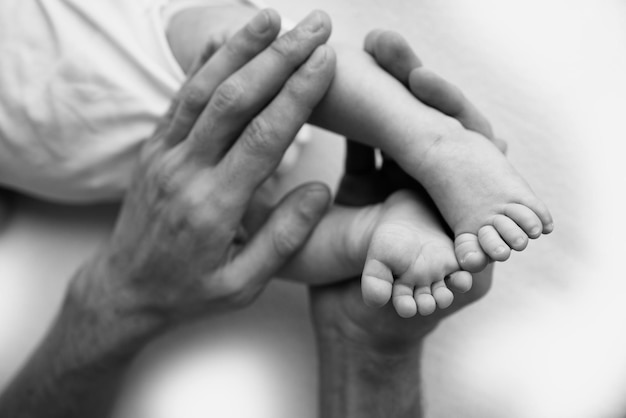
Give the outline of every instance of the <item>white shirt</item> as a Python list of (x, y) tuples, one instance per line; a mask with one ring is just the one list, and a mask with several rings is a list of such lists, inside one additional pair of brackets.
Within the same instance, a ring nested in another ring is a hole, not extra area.
[[(49, 199), (67, 202), (86, 202), (118, 200), (127, 188), (138, 150), (143, 140), (151, 135), (160, 117), (166, 112), (171, 100), (185, 78), (168, 45), (164, 25), (173, 12), (182, 8), (206, 4), (216, 0), (2, 0), (0, 4), (0, 185)], [(284, 159), (294, 162), (293, 148)]]

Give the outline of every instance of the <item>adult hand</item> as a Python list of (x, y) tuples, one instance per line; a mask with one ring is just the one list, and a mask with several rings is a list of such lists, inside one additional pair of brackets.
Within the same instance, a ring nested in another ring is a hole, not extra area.
[[(335, 284), (310, 288), (311, 313), (316, 334), (320, 359), (320, 415), (328, 418), (405, 417), (421, 417), (421, 350), (424, 337), (434, 329), (440, 320), (483, 296), (490, 287), (492, 269), (490, 265), (485, 271), (474, 275), (474, 285), (469, 292), (455, 296), (455, 300), (451, 307), (445, 310), (440, 309), (430, 316), (418, 316), (408, 319), (400, 318), (389, 303), (381, 309), (367, 307), (363, 301), (360, 282), (358, 278)], [(376, 170), (373, 150), (360, 144), (349, 142), (347, 150), (346, 172), (337, 195), (337, 202), (346, 205), (362, 205), (378, 201), (400, 187), (416, 189), (414, 182), (394, 164), (384, 160), (382, 170)], [(418, 195), (423, 199), (429, 199), (423, 191)]]
[[(177, 10), (169, 20), (166, 30), (166, 36), (174, 56), (185, 73), (189, 73), (197, 56), (203, 53), (210, 56), (222, 47), (235, 33), (252, 19), (258, 12), (257, 8), (242, 2), (207, 2), (194, 4), (191, 8), (182, 3), (181, 10)], [(170, 3), (171, 7), (177, 8), (177, 3)]]
[(252, 194), (277, 166), (286, 148), (328, 87), (334, 72), (334, 51), (323, 45), (330, 35), (330, 22), (324, 13), (312, 13), (292, 31), (276, 40), (281, 25), (277, 13), (266, 9), (201, 66), (182, 89), (165, 119), (142, 149), (131, 188), (126, 195), (113, 235), (103, 250), (77, 272), (60, 311), (47, 336), (0, 398), (0, 417), (107, 417), (125, 371), (136, 354), (162, 332), (184, 319), (192, 319), (212, 310), (237, 307), (250, 302), (277, 270), (303, 243), (331, 200), (328, 189), (321, 184), (306, 185), (294, 191), (279, 203), (259, 230), (249, 234), (242, 222), (246, 212), (255, 210), (250, 204)]
[(185, 317), (209, 310), (246, 304), (256, 296), (276, 271), (302, 244), (327, 207), (330, 194), (325, 186), (317, 184), (303, 186), (286, 196), (270, 215), (265, 225), (251, 236), (242, 223), (254, 192), (276, 168), (284, 152), (327, 89), (333, 76), (334, 58), (332, 50), (324, 45), (330, 34), (330, 22), (325, 14), (315, 11), (293, 30), (273, 42), (280, 28), (280, 19), (274, 11), (261, 11), (248, 26), (233, 37), (200, 68), (185, 86), (153, 138), (145, 144), (132, 187), (129, 192), (105, 256), (113, 279), (111, 285), (124, 290), (132, 306), (138, 309), (147, 308), (168, 318)]
[(489, 121), (472, 102), (468, 100), (460, 89), (422, 65), (421, 61), (404, 38), (398, 33), (387, 30), (373, 30), (367, 34), (364, 43), (364, 48), (376, 61), (385, 70), (408, 88), (417, 99), (445, 114), (456, 119), (467, 129), (481, 134), (491, 140), (502, 152), (506, 153), (507, 145), (505, 141), (495, 136)]

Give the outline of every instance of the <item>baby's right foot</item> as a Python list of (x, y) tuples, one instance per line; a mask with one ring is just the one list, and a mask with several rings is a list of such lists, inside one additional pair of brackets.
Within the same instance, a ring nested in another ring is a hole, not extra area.
[[(551, 216), (547, 208), (534, 194), (526, 183), (515, 171), (504, 157), (484, 138), (470, 133), (456, 139), (440, 141), (431, 147), (428, 154), (428, 165), (430, 169), (426, 176), (431, 181), (428, 188), (455, 233), (455, 249), (460, 266), (469, 271), (478, 271), (485, 267), (489, 260), (504, 261), (509, 257), (511, 249), (519, 251), (525, 249), (529, 239), (537, 238), (543, 233), (550, 233), (553, 228)], [(494, 140), (490, 125), (457, 88), (421, 66), (413, 70), (409, 77), (410, 88), (419, 99), (441, 111), (459, 120), (465, 128), (481, 133), (492, 140), (495, 146), (504, 144)]]
[(420, 157), (419, 168), (413, 174), (427, 190), (455, 235), (455, 251), (461, 268), (473, 272), (482, 270), (489, 260), (502, 261), (508, 259), (511, 250), (521, 251), (527, 246), (529, 238), (537, 238), (542, 234), (550, 233), (553, 228), (552, 218), (546, 206), (537, 197), (524, 180), (512, 167), (502, 153), (484, 137), (473, 132), (459, 129), (451, 135), (435, 140)]
[[(545, 205), (537, 198), (524, 181), (513, 169), (503, 156), (494, 151), (492, 143), (503, 153), (506, 149), (506, 144), (494, 137), (489, 122), (462, 93), (458, 88), (424, 67), (405, 40), (398, 34), (388, 31), (379, 31), (368, 34), (365, 47), (381, 66), (408, 87), (417, 98), (427, 105), (457, 120), (467, 129), (484, 135), (492, 144), (477, 135), (456, 135), (456, 141), (436, 140), (428, 149), (426, 159), (420, 154), (412, 161), (405, 161), (404, 168), (413, 176), (424, 183), (455, 233), (457, 257), (462, 267), (469, 271), (478, 271), (485, 267), (490, 258), (499, 261), (507, 260), (511, 249), (523, 251), (529, 239), (552, 231), (552, 219)], [(420, 158), (430, 167), (416, 175), (414, 162)]]
[(395, 193), (387, 199), (382, 209), (383, 213), (372, 235), (362, 276), (362, 290), (364, 301), (370, 306), (381, 307), (391, 299), (398, 314), (403, 317), (412, 317), (418, 312), (422, 315), (430, 315), (437, 307), (446, 308), (452, 303), (453, 295), (446, 285), (444, 279), (449, 279), (455, 289), (469, 289), (472, 279), (471, 274), (460, 269), (456, 259), (452, 240), (445, 232), (440, 220), (433, 214), (432, 209), (416, 198), (412, 192), (404, 190)]

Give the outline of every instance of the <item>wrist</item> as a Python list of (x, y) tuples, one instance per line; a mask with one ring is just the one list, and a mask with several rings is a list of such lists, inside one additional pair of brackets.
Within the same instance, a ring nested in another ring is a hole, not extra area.
[(349, 323), (335, 324), (335, 326), (315, 327), (318, 345), (329, 348), (336, 347), (342, 347), (352, 353), (354, 358), (369, 359), (371, 367), (377, 367), (379, 360), (385, 364), (395, 362), (399, 363), (413, 361), (421, 351), (424, 339), (424, 335), (419, 334), (393, 333), (382, 335), (377, 331), (366, 330), (361, 328), (358, 324)]
[(97, 257), (84, 265), (77, 273), (71, 283), (61, 308), (47, 335), (25, 365), (0, 397), (0, 416), (9, 416), (17, 418), (37, 416), (56, 417), (76, 417), (83, 416), (104, 417), (110, 415), (110, 410), (121, 386), (127, 368), (142, 349), (161, 332), (160, 324), (149, 316), (129, 314), (125, 306), (116, 299), (118, 292), (112, 292), (108, 284), (113, 281), (101, 259)]
[(395, 352), (387, 350), (381, 351), (358, 344), (344, 338), (327, 338), (318, 339), (320, 366), (320, 416), (327, 418), (341, 417), (346, 418), (358, 417), (363, 418), (384, 416), (394, 418), (409, 417), (416, 418), (421, 416), (421, 371), (420, 367), (421, 351), (421, 343), (413, 347), (413, 351), (401, 350)]
[(130, 273), (106, 251), (101, 251), (82, 266), (70, 284), (67, 295), (64, 310), (71, 310), (74, 314), (86, 319), (90, 317), (97, 329), (106, 329), (107, 336), (114, 336), (123, 344), (134, 342), (130, 345), (137, 345), (137, 350), (156, 334), (162, 333), (165, 326), (164, 318), (142, 301), (143, 297), (129, 285), (132, 281), (127, 277)]

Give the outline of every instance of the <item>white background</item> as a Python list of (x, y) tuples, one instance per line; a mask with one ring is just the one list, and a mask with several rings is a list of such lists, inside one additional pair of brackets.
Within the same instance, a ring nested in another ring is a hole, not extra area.
[[(509, 158), (551, 208), (557, 224), (554, 234), (539, 240), (497, 268), (494, 288), (486, 298), (444, 322), (428, 341), (423, 362), (428, 417), (525, 418), (625, 417), (626, 411), (623, 389), (626, 385), (626, 275), (623, 270), (626, 173), (624, 166), (624, 123), (626, 108), (626, 4), (620, 1), (494, 0), (386, 0), (341, 0), (301, 1), (275, 0), (272, 5), (295, 21), (314, 7), (327, 10), (335, 22), (333, 40), (360, 46), (365, 33), (373, 27), (391, 28), (405, 34), (427, 65), (460, 86), (491, 120), (498, 135), (509, 141)], [(144, 357), (125, 407), (135, 417), (212, 416), (239, 417), (314, 417), (316, 392), (314, 340), (308, 322), (305, 290), (297, 285), (277, 282), (248, 310), (213, 321), (163, 341)], [(0, 235), (0, 377), (5, 381), (41, 336), (54, 313), (67, 280), (78, 264), (105, 238), (114, 216), (115, 208), (62, 208), (25, 199), (19, 201), (16, 215)], [(307, 151), (309, 168), (330, 160), (336, 172), (342, 157), (341, 142), (320, 133), (324, 138)]]

